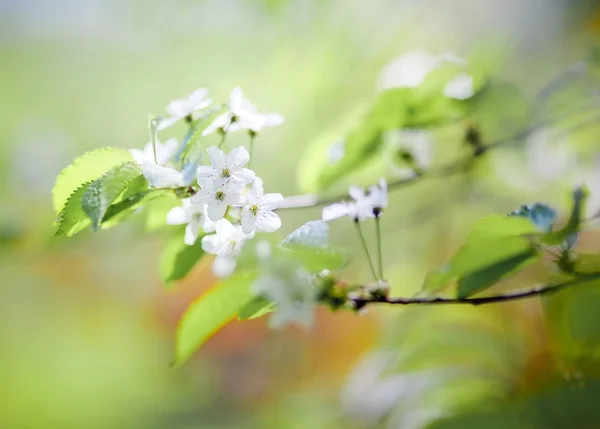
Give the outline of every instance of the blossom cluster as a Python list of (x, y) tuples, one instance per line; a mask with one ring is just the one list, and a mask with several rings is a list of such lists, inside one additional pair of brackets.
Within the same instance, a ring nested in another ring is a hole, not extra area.
[[(228, 276), (236, 266), (236, 258), (247, 240), (254, 237), (256, 231), (273, 232), (280, 228), (281, 220), (274, 211), (284, 201), (280, 193), (264, 193), (263, 181), (247, 166), (250, 160), (250, 154), (244, 146), (235, 147), (227, 153), (213, 144), (206, 149), (209, 165), (200, 165), (201, 155), (177, 168), (175, 160), (187, 142), (179, 145), (176, 139), (170, 139), (162, 143), (153, 135), (154, 141), (147, 144), (143, 150), (134, 149), (130, 151), (135, 161), (139, 164), (150, 187), (164, 189), (184, 189), (190, 196), (182, 200), (182, 205), (169, 210), (165, 222), (170, 225), (186, 225), (184, 240), (187, 245), (194, 245), (200, 235), (203, 251), (216, 255), (213, 270), (218, 276)], [(255, 106), (244, 97), (241, 89), (237, 87), (232, 91), (224, 111), (205, 128), (201, 135), (206, 136), (216, 132), (224, 136), (235, 131), (244, 130), (253, 138), (266, 127), (281, 124), (284, 119), (278, 114), (260, 114)], [(198, 89), (188, 97), (173, 101), (166, 107), (171, 117), (159, 119), (156, 129), (161, 131), (182, 120), (187, 121), (192, 128), (194, 121), (205, 118), (211, 103), (206, 89)]]
[(378, 184), (370, 186), (367, 192), (362, 188), (355, 186), (351, 186), (349, 190), (349, 194), (353, 201), (344, 201), (330, 205), (324, 208), (322, 212), (322, 219), (325, 221), (330, 221), (344, 216), (348, 216), (356, 222), (361, 222), (369, 218), (379, 217), (383, 209), (388, 206), (387, 187), (387, 183), (385, 179), (381, 178)]

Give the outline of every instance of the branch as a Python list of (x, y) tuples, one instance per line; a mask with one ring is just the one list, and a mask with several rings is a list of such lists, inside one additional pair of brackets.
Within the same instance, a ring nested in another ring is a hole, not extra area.
[[(446, 164), (424, 170), (408, 178), (399, 179), (388, 183), (388, 189), (392, 190), (411, 185), (427, 177), (448, 177), (459, 172), (463, 171), (473, 162), (478, 158), (486, 154), (491, 150), (526, 138), (534, 132), (544, 127), (568, 118), (575, 114), (580, 113), (586, 110), (590, 107), (599, 107), (595, 105), (587, 105), (583, 108), (579, 108), (567, 113), (552, 119), (540, 122), (509, 137), (498, 140), (476, 148), (472, 154), (465, 156)], [(313, 194), (300, 195), (285, 197), (283, 202), (277, 210), (299, 208), (307, 208), (328, 205), (348, 198), (348, 194), (346, 193), (334, 196), (321, 198), (317, 195)], [(600, 115), (594, 115), (563, 129), (563, 132), (572, 132), (600, 121)]]
[(409, 305), (416, 304), (427, 305), (450, 304), (463, 304), (478, 305), (505, 302), (514, 301), (532, 297), (555, 293), (572, 286), (583, 284), (595, 280), (600, 279), (600, 272), (583, 275), (573, 280), (551, 285), (542, 285), (529, 289), (505, 294), (482, 297), (448, 298), (439, 297), (425, 298), (397, 298), (383, 297), (361, 298), (350, 298), (356, 309), (360, 309), (369, 304), (381, 303), (395, 305)]

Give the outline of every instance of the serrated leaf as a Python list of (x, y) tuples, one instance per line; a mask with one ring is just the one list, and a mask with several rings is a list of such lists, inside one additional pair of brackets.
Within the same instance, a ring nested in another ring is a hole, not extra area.
[(259, 318), (275, 310), (275, 303), (263, 297), (256, 297), (247, 305), (241, 309), (238, 313), (238, 320), (250, 320), (254, 319)]
[(324, 220), (318, 220), (316, 221), (310, 221), (295, 230), (284, 239), (280, 245), (283, 248), (290, 248), (294, 246), (298, 246), (320, 248), (325, 248), (328, 246), (329, 238), (329, 225)]
[(90, 151), (75, 159), (73, 163), (62, 171), (57, 178), (53, 191), (53, 204), (56, 215), (61, 213), (70, 196), (83, 185), (99, 178), (112, 168), (123, 163), (133, 161), (131, 154), (124, 149), (108, 147)]
[(297, 246), (299, 245), (285, 248), (290, 251), (292, 259), (300, 263), (305, 270), (310, 273), (319, 273), (324, 270), (329, 270), (333, 271), (342, 268), (346, 263), (348, 259), (347, 255), (341, 252), (329, 248), (323, 249), (313, 247)]
[(110, 205), (121, 195), (132, 181), (141, 175), (141, 170), (136, 163), (131, 162), (122, 164), (113, 168), (101, 178), (94, 181), (88, 188), (82, 198), (81, 202), (83, 210), (91, 220), (93, 229), (97, 230)]
[(236, 274), (216, 285), (191, 304), (179, 322), (176, 337), (176, 353), (174, 365), (179, 365), (186, 361), (202, 344), (226, 324), (235, 318), (239, 311), (249, 304), (254, 297), (250, 290), (250, 286), (256, 278), (255, 271)]
[(172, 193), (165, 190), (152, 189), (131, 195), (116, 203), (110, 206), (106, 212), (102, 220), (102, 224), (103, 228), (112, 226), (125, 220), (132, 214), (152, 201)]
[(166, 285), (169, 285), (176, 281), (183, 279), (193, 268), (204, 255), (201, 243), (201, 237), (198, 237), (194, 245), (190, 246), (184, 243), (185, 226), (177, 229), (171, 237), (164, 248), (160, 258), (159, 267), (159, 273), (161, 278)]
[(469, 274), (459, 279), (457, 297), (460, 298), (465, 298), (474, 294), (482, 291), (510, 275), (530, 264), (538, 260), (538, 253), (532, 249), (504, 259)]
[(88, 227), (92, 222), (83, 210), (81, 202), (83, 196), (92, 182), (89, 182), (84, 184), (70, 195), (56, 222), (56, 227), (55, 236), (65, 236), (70, 237)]
[(452, 282), (460, 278), (484, 269), (490, 266), (505, 260), (530, 251), (531, 246), (527, 239), (520, 237), (505, 237), (497, 239), (485, 241), (476, 241), (468, 242), (462, 247), (457, 252), (450, 260), (447, 264), (431, 273), (427, 277), (423, 289), (424, 291), (433, 292), (440, 290)]

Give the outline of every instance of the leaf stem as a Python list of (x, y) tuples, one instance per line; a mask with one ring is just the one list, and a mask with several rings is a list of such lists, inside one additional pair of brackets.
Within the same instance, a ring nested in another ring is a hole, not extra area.
[(359, 221), (354, 222), (357, 228), (358, 233), (361, 240), (362, 245), (364, 249), (369, 263), (370, 269), (375, 281), (378, 281), (379, 279), (376, 273), (372, 259), (361, 228), (360, 223)]
[(219, 150), (224, 144), (226, 140), (227, 133), (223, 132), (222, 131), (222, 136), (220, 141), (218, 145)]
[(583, 275), (574, 279), (560, 283), (547, 285), (541, 285), (528, 289), (505, 294), (482, 297), (449, 298), (441, 297), (409, 298), (379, 296), (366, 298), (349, 298), (356, 309), (361, 309), (369, 304), (380, 303), (395, 305), (410, 305), (414, 304), (427, 305), (462, 304), (478, 305), (505, 302), (514, 301), (558, 292), (571, 286), (579, 285), (600, 279), (600, 272), (596, 272)]
[(378, 258), (379, 278), (382, 279), (384, 278), (383, 273), (382, 249), (382, 245), (380, 227), (380, 216), (379, 214), (375, 216), (376, 230), (377, 240)]

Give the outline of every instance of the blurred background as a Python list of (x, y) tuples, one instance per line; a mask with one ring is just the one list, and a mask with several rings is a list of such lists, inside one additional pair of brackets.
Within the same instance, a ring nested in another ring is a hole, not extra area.
[[(216, 282), (207, 257), (182, 284), (167, 290), (157, 275), (157, 262), (165, 239), (162, 233), (147, 234), (135, 220), (95, 235), (90, 230), (71, 239), (53, 237), (51, 191), (56, 175), (80, 153), (98, 147), (141, 148), (148, 140), (148, 114), (163, 114), (167, 103), (200, 87), (209, 88), (214, 101), (225, 101), (232, 87), (239, 84), (261, 110), (285, 115), (285, 125), (265, 131), (255, 145), (253, 167), (262, 177), (268, 190), (290, 195), (303, 191), (299, 162), (308, 155), (316, 140), (333, 144), (346, 130), (340, 124), (374, 96), (383, 66), (409, 51), (452, 52), (469, 60), (487, 59), (493, 64), (494, 76), (514, 82), (532, 97), (567, 69), (575, 70), (560, 86), (551, 108), (586, 105), (583, 127), (554, 124), (485, 158), (465, 174), (442, 180), (433, 179), (395, 192), (383, 221), (385, 269), (395, 294), (415, 294), (428, 271), (442, 264), (460, 244), (474, 219), (486, 214), (508, 212), (523, 203), (539, 201), (555, 204), (564, 213), (568, 212), (567, 189), (579, 180), (600, 191), (598, 170), (600, 87), (594, 69), (600, 61), (600, 2), (581, 0), (422, 0), (184, 0), (166, 2), (131, 0), (0, 0), (0, 197), (0, 429), (371, 428), (600, 428), (600, 363), (600, 289), (591, 286), (550, 298), (471, 308), (370, 308), (366, 316), (320, 311), (315, 329), (270, 331), (262, 319), (226, 327), (181, 368), (171, 369), (176, 322), (189, 303)], [(342, 276), (357, 282), (369, 277), (350, 221), (333, 222), (331, 244), (352, 249), (357, 256)], [(431, 131), (435, 160), (443, 161), (464, 133), (463, 123)], [(281, 237), (306, 221), (320, 217), (319, 208), (284, 212)], [(329, 192), (343, 192), (350, 183), (370, 184), (382, 173), (368, 171), (334, 185)], [(589, 252), (599, 251), (595, 233), (587, 233), (578, 245)], [(543, 274), (533, 272), (529, 281), (538, 281)]]

